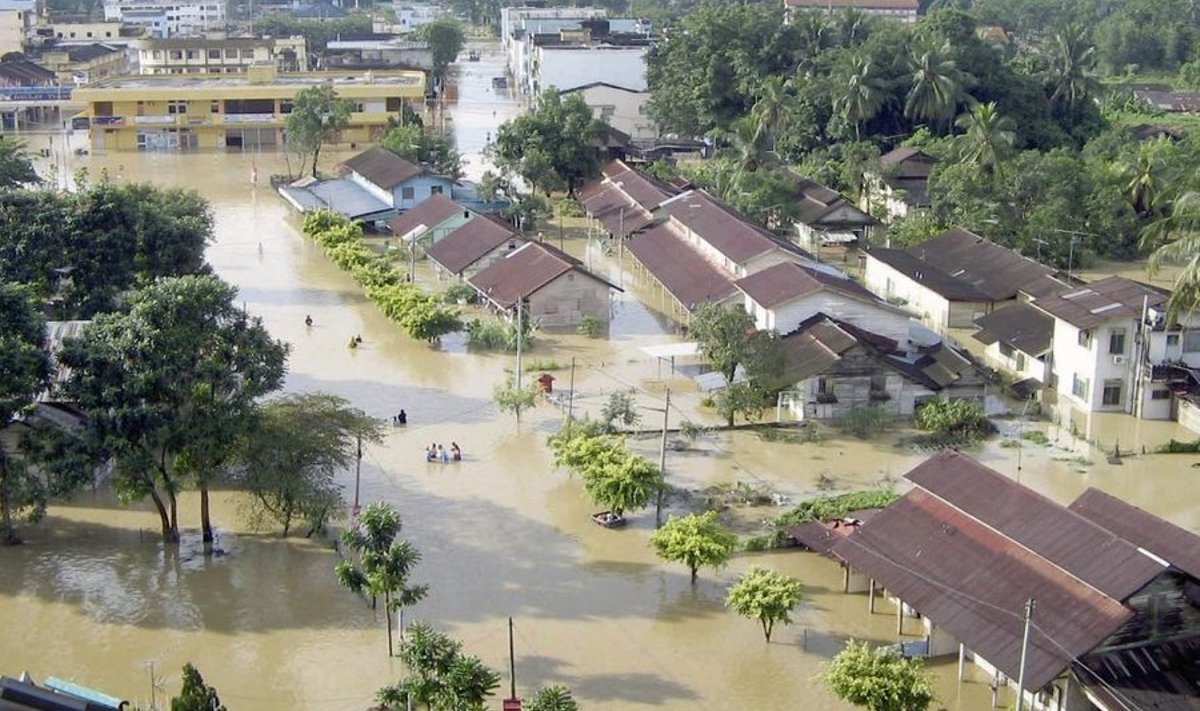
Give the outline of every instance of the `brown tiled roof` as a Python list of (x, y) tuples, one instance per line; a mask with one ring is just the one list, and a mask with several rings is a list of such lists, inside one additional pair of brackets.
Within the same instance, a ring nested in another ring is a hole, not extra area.
[(476, 216), (435, 243), (427, 251), (427, 256), (452, 274), (459, 274), (486, 255), (510, 241), (521, 241), (516, 233), (504, 223), (485, 216)]
[(783, 262), (754, 273), (735, 282), (735, 286), (761, 306), (765, 308), (772, 308), (822, 290), (833, 291), (860, 301), (883, 304), (874, 294), (844, 275), (835, 275), (822, 268), (807, 266), (792, 262)]
[(604, 279), (585, 269), (580, 261), (545, 243), (529, 242), (495, 262), (468, 279), (469, 283), (495, 304), (503, 308), (509, 308), (515, 305), (519, 299), (526, 298), (564, 274), (573, 271), (615, 289), (621, 290)]
[(718, 303), (736, 294), (737, 290), (730, 276), (709, 262), (684, 241), (670, 224), (663, 224), (636, 235), (628, 242), (628, 249), (651, 275), (689, 312), (706, 303)]
[(787, 0), (788, 6), (794, 8), (822, 9), (835, 8), (884, 9), (897, 9), (917, 11), (919, 6), (918, 0)]
[(1039, 309), (1080, 329), (1088, 329), (1115, 319), (1140, 318), (1144, 304), (1151, 308), (1161, 306), (1170, 298), (1170, 292), (1119, 276), (1112, 276), (1092, 283), (1053, 295), (1037, 298), (1034, 303)]
[(797, 329), (782, 337), (781, 346), (784, 368), (783, 378), (790, 383), (799, 382), (824, 372), (839, 361), (843, 353), (860, 344), (859, 339), (824, 314), (818, 313), (801, 323)]
[(735, 211), (701, 190), (690, 190), (663, 202), (655, 213), (675, 218), (733, 263), (742, 264), (757, 256), (776, 249), (799, 252), (793, 245), (787, 244), (766, 230), (737, 215)]
[(1040, 689), (1064, 671), (1075, 658), (1093, 649), (1133, 616), (1132, 611), (1008, 536), (919, 487), (903, 496), (832, 547), (832, 554), (873, 578), (912, 608), (1014, 679), (1018, 678), (1021, 656), (1024, 604), (1030, 598), (1036, 599), (1035, 625), (1031, 627), (1025, 678), (1028, 689)]
[[(877, 224), (876, 220), (846, 200), (837, 192), (809, 178), (799, 177), (796, 183), (798, 199), (796, 206), (798, 215), (797, 220), (802, 224), (832, 228), (850, 228), (870, 226)], [(831, 221), (826, 218), (840, 209), (847, 209), (853, 217), (848, 220)]]
[(1117, 600), (1124, 600), (1162, 572), (1163, 566), (1132, 544), (1084, 517), (1019, 484), (973, 459), (956, 451), (944, 451), (928, 459), (905, 476), (909, 481), (1064, 570), (1091, 587)]
[(470, 213), (466, 208), (441, 194), (433, 194), (412, 208), (406, 211), (389, 222), (389, 227), (394, 235), (401, 237), (423, 226), (430, 229), (444, 222), (457, 214)]
[(1096, 524), (1167, 561), (1174, 567), (1200, 579), (1200, 536), (1188, 531), (1095, 488), (1089, 488), (1070, 504), (1069, 508)]
[(626, 236), (644, 227), (652, 221), (651, 213), (661, 203), (680, 191), (650, 177), (618, 160), (611, 162), (602, 167), (602, 178), (589, 184), (579, 193), (579, 200), (591, 216), (601, 222), (610, 234)]
[(1000, 308), (976, 320), (975, 324), (981, 329), (972, 336), (988, 346), (999, 341), (1030, 355), (1037, 356), (1049, 350), (1052, 343), (1054, 328), (1054, 320), (1032, 305), (1021, 303)]
[(424, 172), (424, 169), (382, 147), (376, 146), (346, 160), (342, 165), (384, 190), (389, 190), (409, 179)]

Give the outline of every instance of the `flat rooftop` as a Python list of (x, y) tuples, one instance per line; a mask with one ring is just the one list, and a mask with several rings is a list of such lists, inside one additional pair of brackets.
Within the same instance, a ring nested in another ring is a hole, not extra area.
[(424, 73), (419, 71), (390, 71), (386, 72), (315, 72), (291, 74), (280, 74), (266, 81), (253, 81), (246, 74), (220, 75), (132, 75), (114, 77), (89, 85), (88, 89), (153, 89), (176, 88), (223, 88), (261, 86), (317, 86), (328, 82), (336, 86), (421, 86), (424, 82)]

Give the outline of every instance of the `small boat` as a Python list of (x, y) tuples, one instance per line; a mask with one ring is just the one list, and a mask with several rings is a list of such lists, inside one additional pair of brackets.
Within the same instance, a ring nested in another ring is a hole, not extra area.
[(619, 528), (624, 527), (627, 523), (627, 519), (620, 515), (609, 511), (602, 511), (591, 515), (591, 519), (596, 523), (607, 528)]
[(503, 76), (499, 76), (497, 77), (493, 77), (492, 82), (493, 88), (502, 89), (507, 88), (507, 78)]
[(475, 62), (480, 61), (480, 55), (478, 51), (470, 51), (468, 54), (468, 61)]

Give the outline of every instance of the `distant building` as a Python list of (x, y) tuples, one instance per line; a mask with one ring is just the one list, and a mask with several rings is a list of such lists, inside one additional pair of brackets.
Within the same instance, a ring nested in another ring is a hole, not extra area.
[(40, 58), (42, 64), (55, 73), (61, 83), (67, 85), (82, 85), (100, 81), (109, 77), (125, 74), (128, 68), (128, 56), (124, 49), (97, 43), (83, 45), (67, 46), (44, 52)]
[(907, 147), (900, 147), (880, 156), (880, 174), (868, 173), (865, 177), (869, 189), (864, 195), (872, 204), (883, 208), (889, 221), (906, 216), (911, 212), (928, 208), (930, 204), (928, 185), (929, 177), (936, 162), (934, 158), (918, 149)]
[(793, 225), (796, 230), (798, 243), (802, 248), (812, 251), (826, 245), (837, 245), (856, 247), (865, 243), (868, 231), (879, 222), (833, 190), (810, 179), (801, 177), (797, 184), (795, 206), (798, 214)]
[(491, 217), (476, 216), (461, 224), (427, 249), (427, 256), (434, 265), (438, 278), (449, 275), (463, 280), (487, 268), (525, 243), (525, 239), (516, 233), (512, 226), (498, 219)]
[(582, 262), (547, 244), (528, 242), (508, 253), (468, 279), (468, 283), (476, 289), (484, 303), (514, 319), (518, 307), (522, 308), (522, 318), (538, 323), (544, 328), (574, 328), (587, 316), (607, 324), (610, 318), (610, 290), (621, 290), (603, 278), (587, 270)]
[(649, 91), (640, 91), (602, 82), (595, 82), (559, 92), (564, 98), (573, 95), (580, 95), (591, 109), (595, 117), (603, 120), (613, 128), (629, 136), (633, 142), (645, 141), (657, 138), (659, 131), (655, 122), (649, 117), (647, 107), (650, 96)]
[(288, 12), (297, 19), (326, 21), (341, 19), (347, 17), (347, 12), (340, 7), (326, 0), (316, 0), (318, 1), (305, 4), (293, 5)]
[(139, 76), (111, 78), (75, 91), (74, 98), (88, 105), (82, 116), (88, 119), (91, 144), (94, 149), (139, 150), (171, 150), (201, 148), (234, 149), (273, 149), (283, 143), (283, 129), (294, 97), (299, 90), (333, 81), (337, 95), (354, 101), (357, 110), (351, 114), (349, 126), (339, 139), (347, 143), (376, 141), (404, 101), (420, 100), (425, 94), (425, 73), (418, 72), (326, 73), (277, 74), (273, 66), (252, 66), (246, 74), (228, 75)]
[(222, 28), (226, 21), (226, 3), (219, 0), (104, 0), (104, 20), (145, 27), (153, 37), (169, 37), (202, 35), (205, 31)]
[(829, 14), (842, 9), (852, 8), (871, 16), (893, 19), (905, 24), (915, 24), (918, 18), (919, 6), (918, 0), (784, 0), (784, 9), (790, 12), (801, 11), (815, 11)]
[(147, 38), (136, 41), (140, 75), (217, 74), (244, 74), (251, 65), (274, 65), (279, 72), (304, 72), (309, 70), (308, 53), (304, 36), (271, 38), (234, 37), (230, 38)]
[(24, 52), (28, 43), (28, 39), (37, 17), (37, 0), (0, 0), (0, 55), (12, 52)]
[(57, 75), (52, 71), (40, 65), (28, 60), (11, 60), (0, 62), (0, 87), (52, 87), (58, 84)]
[(391, 36), (338, 38), (328, 42), (319, 62), (319, 69), (386, 69), (399, 68), (429, 71), (433, 69), (433, 54), (427, 42), (408, 40)]

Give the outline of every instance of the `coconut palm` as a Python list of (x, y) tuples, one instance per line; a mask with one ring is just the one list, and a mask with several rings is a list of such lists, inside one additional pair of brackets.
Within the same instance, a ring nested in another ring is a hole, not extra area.
[(934, 123), (947, 122), (954, 116), (955, 110), (962, 92), (963, 77), (954, 60), (946, 57), (948, 46), (941, 49), (925, 51), (912, 62), (912, 85), (907, 95), (904, 110), (905, 115), (914, 120), (926, 120)]
[(1120, 164), (1119, 169), (1125, 181), (1125, 190), (1131, 205), (1139, 215), (1144, 215), (1153, 211), (1159, 205), (1163, 190), (1163, 172), (1165, 168), (1160, 153), (1167, 144), (1164, 138), (1139, 144), (1136, 156)]
[(1142, 247), (1154, 248), (1149, 261), (1149, 269), (1152, 274), (1166, 264), (1179, 264), (1183, 267), (1176, 278), (1168, 309), (1171, 319), (1195, 311), (1200, 305), (1200, 191), (1187, 190), (1172, 202), (1169, 214), (1149, 225), (1142, 235)]
[(810, 75), (815, 65), (815, 58), (831, 45), (832, 33), (827, 15), (823, 12), (811, 11), (794, 11), (791, 23), (795, 34), (798, 39), (798, 49), (797, 54), (799, 58), (797, 72), (801, 77)]
[(792, 98), (788, 92), (791, 87), (791, 81), (782, 76), (777, 75), (766, 78), (760, 85), (757, 99), (750, 113), (757, 135), (756, 140), (769, 147), (773, 147), (778, 137), (786, 127), (791, 115)]
[(860, 9), (846, 6), (833, 15), (834, 31), (842, 47), (854, 47), (861, 43), (867, 36), (869, 29), (869, 17)]
[(1050, 99), (1051, 106), (1057, 109), (1069, 111), (1080, 105), (1094, 93), (1096, 82), (1089, 73), (1095, 64), (1095, 48), (1087, 39), (1086, 31), (1081, 28), (1073, 27), (1056, 33), (1051, 41), (1049, 52), (1049, 66), (1046, 72), (1047, 83), (1052, 87)]
[(979, 165), (987, 173), (998, 172), (1002, 162), (1013, 150), (1016, 140), (1015, 124), (1012, 119), (1001, 114), (995, 102), (973, 104), (968, 111), (960, 115), (954, 123), (965, 132), (956, 139), (962, 161)]
[(762, 168), (773, 165), (778, 162), (778, 158), (767, 142), (767, 134), (759, 132), (754, 122), (749, 118), (744, 118), (734, 122), (727, 138), (729, 146), (721, 152), (735, 163), (735, 177), (748, 172), (754, 172)]
[(839, 107), (845, 113), (846, 119), (854, 125), (856, 141), (861, 139), (861, 124), (874, 118), (882, 108), (888, 99), (887, 83), (877, 74), (875, 66), (869, 58), (855, 57), (851, 61), (848, 75), (844, 83), (845, 92), (837, 101)]

